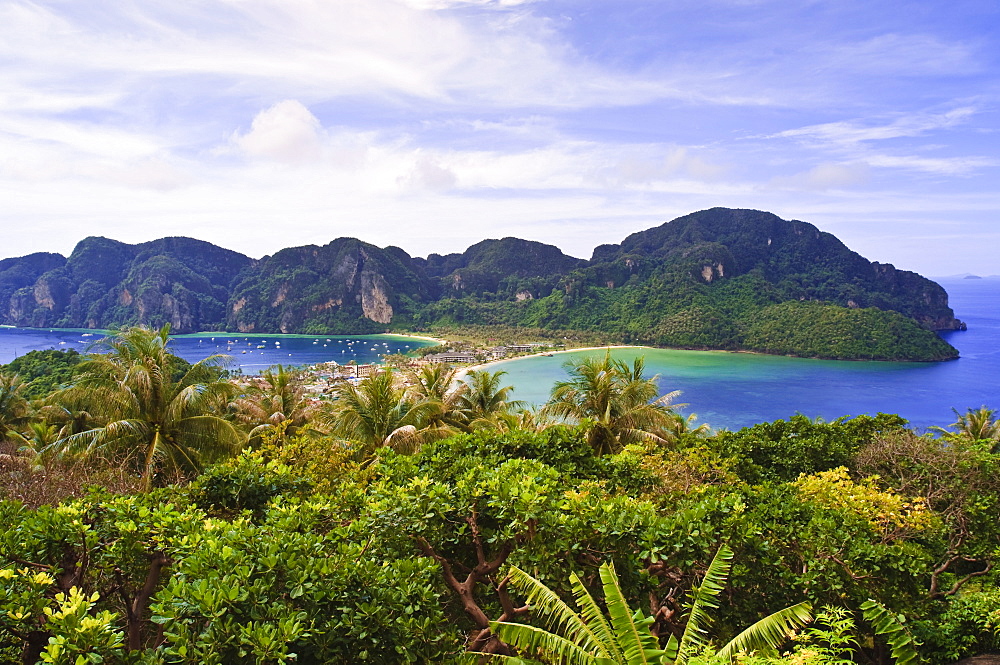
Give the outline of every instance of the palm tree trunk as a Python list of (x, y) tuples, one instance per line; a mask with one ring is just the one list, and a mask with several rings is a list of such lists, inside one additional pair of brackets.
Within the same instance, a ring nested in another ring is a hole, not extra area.
[(161, 445), (161, 433), (158, 425), (154, 431), (153, 439), (147, 448), (143, 468), (143, 491), (147, 493), (151, 490), (153, 471), (153, 467), (155, 459), (155, 454)]

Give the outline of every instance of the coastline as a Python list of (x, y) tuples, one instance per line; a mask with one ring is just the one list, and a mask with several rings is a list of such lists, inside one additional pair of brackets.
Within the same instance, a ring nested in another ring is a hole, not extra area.
[(391, 332), (393, 333), (382, 333), (385, 335), (409, 338), (433, 342), (437, 344), (445, 344), (448, 340), (441, 338), (437, 338), (429, 336), (420, 335), (408, 333)]
[(649, 349), (656, 348), (645, 345), (611, 345), (607, 346), (601, 346), (583, 347), (553, 351), (546, 351), (526, 355), (500, 359), (465, 367), (456, 375), (456, 380), (461, 380), (469, 372), (475, 370), (482, 370), (501, 363), (537, 357), (579, 352), (594, 351), (629, 348)]

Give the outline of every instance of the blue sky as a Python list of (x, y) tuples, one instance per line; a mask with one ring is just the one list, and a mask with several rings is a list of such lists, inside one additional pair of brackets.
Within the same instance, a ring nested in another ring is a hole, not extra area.
[(169, 235), (193, 236), (258, 257), (284, 247), (354, 236), (381, 246), (396, 244), (414, 255), (462, 250), (483, 238), (513, 235), (555, 244), (574, 256), (589, 257), (594, 247), (696, 210), (717, 206), (753, 208), (815, 223), (870, 259), (931, 275), (1000, 273), (1000, 140), (1000, 6), (995, 2), (687, 0), (295, 0), (0, 2), (0, 257), (52, 250), (66, 254), (87, 234), (139, 242)]

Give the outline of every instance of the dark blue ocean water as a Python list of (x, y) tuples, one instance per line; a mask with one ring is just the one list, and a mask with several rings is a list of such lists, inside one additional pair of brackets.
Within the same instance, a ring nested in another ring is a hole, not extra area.
[[(876, 412), (899, 413), (918, 428), (953, 423), (952, 407), (963, 410), (984, 405), (1000, 408), (1000, 279), (977, 280), (939, 280), (946, 289), (957, 317), (967, 322), (969, 330), (943, 334), (962, 354), (958, 360), (939, 363), (895, 363), (824, 361), (738, 353), (682, 351), (651, 349), (617, 349), (613, 354), (626, 360), (642, 354), (651, 374), (658, 374), (662, 391), (681, 390), (686, 409), (715, 428), (732, 429), (798, 414), (829, 419)], [(237, 335), (208, 333), (173, 337), (172, 351), (193, 362), (215, 352), (231, 355), (233, 365), (253, 374), (273, 364), (299, 365), (334, 360), (343, 363), (353, 359), (361, 363), (377, 361), (382, 354), (403, 352), (429, 343), (421, 340), (383, 335), (373, 336)], [(563, 363), (588, 351), (508, 361), (491, 368), (507, 370), (505, 380), (515, 386), (515, 397), (537, 404), (545, 403), (554, 382), (566, 376)], [(0, 328), (0, 364), (33, 349), (60, 348), (85, 349), (97, 336), (83, 336), (89, 331), (45, 330)]]
[[(797, 413), (828, 419), (881, 412), (898, 413), (920, 428), (954, 422), (952, 407), (963, 410), (984, 405), (1000, 408), (1000, 279), (939, 281), (948, 291), (956, 316), (966, 322), (970, 329), (943, 334), (961, 353), (959, 360), (937, 363), (903, 363), (824, 361), (740, 353), (683, 351), (648, 349), (614, 349), (613, 356), (628, 360), (643, 355), (650, 374), (658, 374), (661, 391), (682, 390), (679, 401), (688, 404), (685, 410), (715, 428), (734, 429), (764, 421), (787, 418)], [(514, 384), (516, 397), (539, 405), (547, 399), (553, 382), (565, 377), (564, 362), (596, 352), (574, 353), (507, 361), (493, 368), (508, 371), (507, 382)]]
[[(256, 374), (268, 367), (279, 364), (299, 366), (334, 360), (343, 365), (352, 359), (361, 364), (380, 361), (383, 354), (403, 353), (432, 343), (420, 339), (389, 335), (366, 335), (358, 336), (336, 335), (319, 336), (295, 335), (237, 335), (222, 333), (201, 333), (192, 335), (171, 336), (170, 347), (173, 353), (191, 362), (196, 362), (214, 354), (228, 355), (227, 365), (232, 368), (241, 368), (245, 374)], [(32, 350), (57, 348), (62, 349), (74, 348), (84, 353), (102, 333), (85, 330), (61, 330), (10, 328), (0, 328), (0, 364), (9, 362), (14, 358)]]

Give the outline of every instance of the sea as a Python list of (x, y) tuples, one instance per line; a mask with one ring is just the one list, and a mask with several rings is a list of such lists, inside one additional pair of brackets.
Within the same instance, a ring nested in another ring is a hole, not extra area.
[[(278, 334), (252, 335), (219, 332), (206, 332), (193, 334), (171, 335), (169, 349), (175, 354), (191, 362), (201, 361), (211, 356), (219, 356), (218, 361), (228, 368), (247, 374), (258, 374), (263, 370), (274, 365), (301, 366), (333, 361), (344, 365), (353, 360), (359, 364), (381, 362), (383, 355), (407, 353), (421, 347), (437, 344), (431, 341), (413, 337), (393, 335), (293, 335)], [(75, 349), (81, 353), (92, 349), (104, 334), (98, 331), (81, 329), (39, 329), (0, 327), (0, 364), (4, 364), (31, 350), (54, 349)]]
[[(716, 429), (734, 429), (801, 414), (826, 420), (881, 412), (900, 414), (918, 429), (951, 424), (956, 419), (953, 411), (986, 406), (1000, 409), (1000, 278), (936, 280), (947, 290), (955, 315), (968, 324), (968, 330), (941, 333), (960, 352), (960, 359), (934, 363), (900, 363), (815, 360), (756, 354), (631, 348), (611, 349), (613, 357), (629, 361), (643, 355), (648, 373), (655, 376), (662, 392), (680, 390), (681, 410)], [(330, 361), (378, 362), (383, 354), (404, 353), (433, 342), (409, 337), (386, 335), (235, 335), (230, 332), (172, 336), (171, 350), (192, 363), (213, 354), (226, 354), (231, 367), (252, 375), (273, 364), (302, 365)], [(514, 387), (514, 397), (537, 406), (546, 401), (555, 382), (567, 378), (565, 364), (606, 351), (573, 352), (509, 360), (491, 366), (491, 371), (505, 370), (504, 382)], [(85, 350), (101, 335), (95, 331), (0, 328), (0, 364), (32, 350), (52, 348)]]
[[(817, 360), (744, 353), (692, 351), (639, 348), (612, 349), (612, 356), (629, 362), (643, 355), (648, 373), (656, 376), (661, 393), (679, 390), (683, 413), (696, 414), (699, 423), (707, 423), (714, 429), (737, 429), (761, 422), (787, 418), (796, 414), (827, 420), (880, 412), (900, 414), (916, 429), (948, 425), (955, 421), (954, 409), (961, 411), (982, 406), (1000, 409), (1000, 278), (937, 280), (947, 291), (956, 317), (966, 322), (969, 330), (943, 332), (942, 336), (961, 352), (957, 360), (932, 363), (918, 363)], [(588, 351), (512, 360), (496, 364), (490, 369), (506, 371), (505, 382), (515, 387), (514, 396), (533, 404), (545, 403), (554, 382), (567, 378), (565, 364), (607, 351)]]

